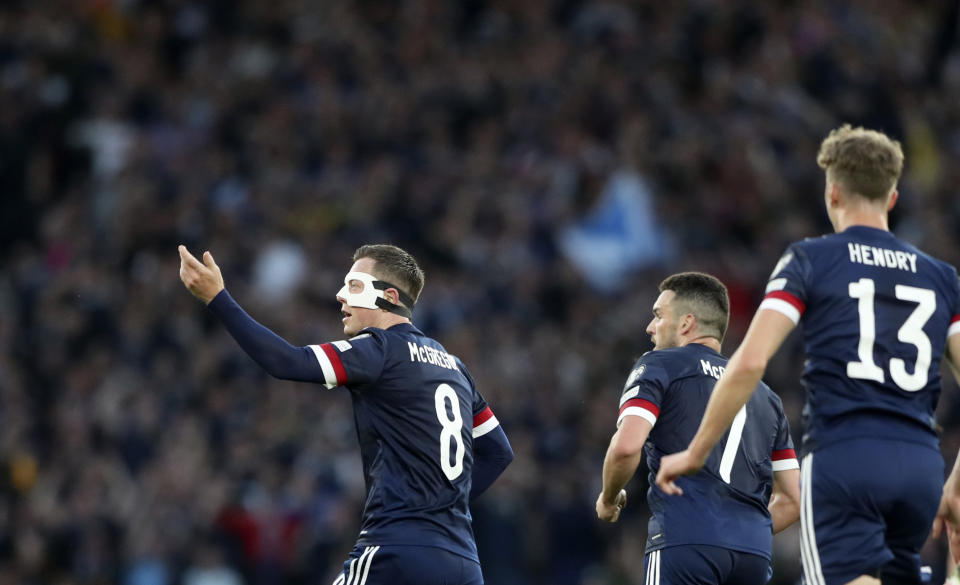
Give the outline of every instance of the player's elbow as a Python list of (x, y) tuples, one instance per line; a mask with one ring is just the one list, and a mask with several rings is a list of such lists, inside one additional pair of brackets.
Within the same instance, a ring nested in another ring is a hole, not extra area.
[(779, 498), (771, 502), (770, 509), (771, 515), (773, 519), (773, 530), (774, 534), (778, 533), (787, 528), (799, 520), (800, 509), (799, 501), (785, 498)]
[(503, 445), (503, 447), (496, 459), (501, 473), (512, 463), (515, 458), (515, 454), (511, 446), (508, 442)]
[(290, 373), (279, 360), (264, 359), (259, 361), (259, 364), (264, 371), (270, 376), (276, 379), (285, 380), (291, 379), (290, 377)]
[(767, 365), (767, 358), (763, 355), (759, 353), (749, 352), (744, 352), (738, 356), (736, 361), (732, 360), (725, 373), (726, 375), (739, 376), (758, 379), (762, 377)]
[(800, 508), (799, 470), (786, 470), (777, 473), (775, 477), (774, 490), (769, 504), (769, 508), (774, 521), (774, 533), (779, 532), (799, 520)]
[(640, 455), (642, 451), (644, 443), (633, 441), (618, 440), (612, 443), (610, 447), (610, 455), (614, 460), (619, 461), (630, 460)]

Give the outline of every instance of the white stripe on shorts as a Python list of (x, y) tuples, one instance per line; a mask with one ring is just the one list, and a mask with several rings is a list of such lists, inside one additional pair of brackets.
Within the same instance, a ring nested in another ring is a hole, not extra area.
[(804, 573), (807, 585), (825, 585), (825, 580), (823, 575), (817, 546), (812, 506), (812, 480), (813, 454), (809, 453), (804, 457), (801, 469), (801, 548)]
[(367, 557), (366, 564), (363, 570), (363, 574), (358, 583), (358, 585), (365, 585), (372, 561), (373, 557), (380, 548), (380, 546), (375, 546), (373, 547), (368, 547), (366, 551), (370, 553)]
[(645, 585), (659, 585), (660, 579), (660, 550), (649, 552), (645, 578)]

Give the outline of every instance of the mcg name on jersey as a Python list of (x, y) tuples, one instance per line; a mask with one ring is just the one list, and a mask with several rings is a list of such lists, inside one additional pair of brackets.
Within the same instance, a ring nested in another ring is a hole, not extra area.
[(697, 430), (716, 382), (726, 367), (728, 359), (705, 345), (693, 343), (684, 346), (649, 352), (639, 359), (626, 383), (621, 397), (618, 424), (627, 416), (639, 416), (654, 424), (644, 448), (650, 473), (647, 499), (651, 511), (646, 553), (675, 545), (709, 545), (771, 557), (772, 523), (767, 506), (772, 491), (774, 471), (799, 468), (781, 400), (762, 382), (735, 419), (731, 428), (710, 454), (703, 469), (694, 475), (677, 479), (685, 494), (681, 497), (666, 496), (654, 482), (662, 456), (685, 450)]

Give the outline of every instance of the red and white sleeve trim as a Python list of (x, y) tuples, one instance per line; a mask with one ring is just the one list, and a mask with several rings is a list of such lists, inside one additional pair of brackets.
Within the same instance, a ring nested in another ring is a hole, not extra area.
[(477, 438), (486, 434), (498, 426), (500, 424), (489, 406), (475, 415), (473, 421), (473, 426), (472, 437)]
[(774, 450), (771, 455), (772, 467), (774, 472), (783, 471), (793, 469), (799, 469), (799, 463), (794, 449)]
[(647, 400), (639, 398), (632, 398), (622, 403), (617, 420), (617, 426), (619, 426), (624, 418), (628, 416), (638, 416), (648, 421), (651, 425), (655, 424), (659, 415), (660, 411), (659, 407)]
[(309, 346), (314, 353), (319, 364), (323, 372), (325, 380), (324, 386), (330, 389), (343, 385), (347, 383), (347, 378), (346, 371), (336, 349), (328, 343), (317, 345), (311, 345)]
[(786, 291), (780, 290), (775, 290), (767, 294), (759, 306), (759, 310), (770, 309), (777, 311), (791, 319), (794, 324), (798, 324), (801, 317), (805, 310), (805, 303), (793, 295)]
[(947, 336), (948, 338), (956, 334), (960, 333), (960, 315), (955, 315), (951, 321), (951, 323), (948, 329)]

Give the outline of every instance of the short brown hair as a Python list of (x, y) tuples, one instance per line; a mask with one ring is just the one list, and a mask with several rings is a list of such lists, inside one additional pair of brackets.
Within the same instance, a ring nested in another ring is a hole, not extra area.
[(729, 298), (726, 286), (718, 279), (708, 274), (699, 272), (684, 272), (669, 276), (660, 283), (659, 288), (661, 292), (669, 290), (675, 293), (674, 301), (678, 315), (689, 313), (694, 315), (703, 334), (714, 337), (722, 341), (728, 325), (729, 317)]
[(353, 256), (354, 262), (363, 258), (371, 258), (375, 263), (374, 270), (378, 273), (373, 275), (399, 288), (416, 301), (419, 297), (424, 285), (425, 279), (424, 273), (412, 255), (397, 246), (386, 244), (370, 244), (362, 246), (356, 250)]
[(900, 143), (881, 132), (845, 124), (839, 128), (832, 130), (821, 144), (817, 159), (818, 165), (825, 170), (829, 181), (839, 184), (846, 192), (859, 195), (871, 201), (882, 201), (893, 191), (902, 172), (904, 156)]

